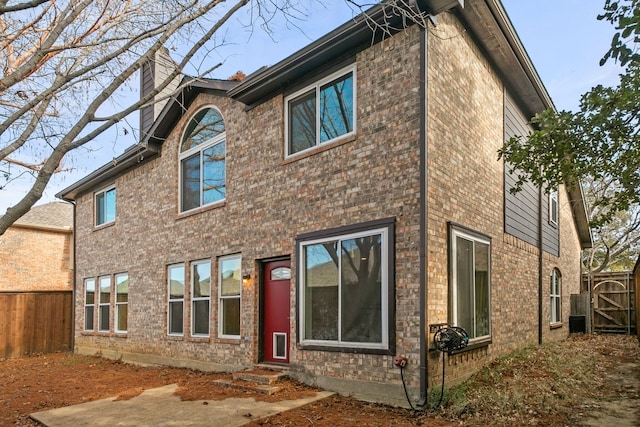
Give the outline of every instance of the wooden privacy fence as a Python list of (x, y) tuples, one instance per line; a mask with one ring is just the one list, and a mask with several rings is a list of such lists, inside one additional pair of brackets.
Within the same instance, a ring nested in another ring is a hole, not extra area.
[(595, 274), (591, 276), (591, 285), (593, 320), (593, 331), (597, 333), (614, 333), (637, 334), (635, 310), (635, 288), (633, 278), (630, 272), (609, 272)]
[(8, 358), (37, 353), (48, 353), (58, 351), (70, 350), (72, 343), (72, 311), (73, 297), (71, 291), (40, 291), (36, 292), (0, 292), (0, 358)]

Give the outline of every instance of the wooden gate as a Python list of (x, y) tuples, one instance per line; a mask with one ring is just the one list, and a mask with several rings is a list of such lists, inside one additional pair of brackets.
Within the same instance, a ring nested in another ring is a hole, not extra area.
[(636, 334), (635, 315), (635, 293), (634, 284), (630, 272), (613, 272), (609, 273), (600, 273), (592, 276), (593, 327), (593, 331), (597, 333), (615, 333)]

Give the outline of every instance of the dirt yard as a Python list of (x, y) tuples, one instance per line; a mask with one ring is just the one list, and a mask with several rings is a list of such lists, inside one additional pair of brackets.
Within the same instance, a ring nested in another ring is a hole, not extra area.
[[(617, 336), (578, 336), (561, 343), (529, 348), (496, 361), (463, 384), (446, 390), (442, 406), (419, 412), (361, 402), (352, 398), (336, 396), (270, 418), (252, 422), (249, 426), (419, 426), (424, 425), (439, 427), (456, 425), (485, 426), (541, 425), (628, 426), (640, 426), (640, 348), (637, 337)], [(281, 392), (269, 397), (213, 386), (212, 380), (231, 376), (167, 367), (142, 367), (99, 358), (60, 353), (5, 360), (0, 360), (0, 426), (37, 426), (29, 417), (30, 413), (113, 396), (123, 399), (134, 397), (146, 389), (174, 383), (180, 384), (176, 393), (184, 400), (216, 400), (234, 396), (276, 400), (292, 399), (314, 393), (314, 389), (291, 381), (284, 382)], [(439, 391), (438, 387), (430, 396), (431, 402), (438, 402)]]

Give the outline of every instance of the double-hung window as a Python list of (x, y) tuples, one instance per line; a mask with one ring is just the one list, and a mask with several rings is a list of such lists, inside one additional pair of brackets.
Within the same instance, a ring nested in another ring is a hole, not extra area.
[(302, 345), (369, 350), (389, 350), (391, 308), (393, 302), (390, 298), (391, 277), (390, 273), (393, 232), (393, 222), (378, 222), (331, 230), (324, 233), (314, 233), (298, 237), (300, 313), (300, 337)]
[(210, 107), (199, 110), (191, 119), (185, 130), (180, 147), (179, 159), (180, 169), (180, 212), (184, 212), (204, 206), (210, 205), (224, 200), (226, 196), (226, 140), (225, 124), (221, 113), (216, 108)]
[(93, 331), (94, 329), (95, 296), (96, 287), (96, 283), (94, 278), (89, 278), (84, 280), (85, 294), (85, 308), (84, 313), (85, 317), (84, 330), (87, 331)]
[(553, 324), (560, 323), (562, 322), (561, 303), (561, 275), (558, 269), (553, 269), (551, 273), (550, 288), (550, 322)]
[(192, 264), (191, 273), (191, 315), (192, 319), (191, 328), (191, 336), (209, 336), (209, 323), (211, 284), (211, 265), (210, 261), (200, 261)]
[(115, 291), (116, 295), (115, 306), (115, 330), (120, 333), (127, 332), (128, 328), (128, 306), (129, 284), (128, 273), (115, 274)]
[(219, 272), (218, 276), (219, 284), (219, 336), (225, 338), (240, 338), (240, 323), (241, 289), (242, 280), (241, 271), (241, 257), (237, 255), (219, 258)]
[(351, 66), (327, 77), (285, 98), (286, 136), (286, 155), (289, 156), (315, 147), (355, 132), (356, 92), (355, 77), (356, 73), (355, 66)]
[(450, 263), (452, 323), (465, 329), (471, 340), (489, 339), (491, 335), (490, 307), (491, 257), (491, 242), (489, 238), (478, 233), (450, 224)]
[(98, 278), (99, 286), (99, 323), (98, 327), (99, 331), (104, 332), (110, 331), (110, 316), (111, 294), (111, 276), (102, 276)]
[(116, 190), (114, 186), (95, 193), (95, 225), (97, 226), (110, 223), (115, 221), (116, 211)]
[(168, 335), (183, 335), (184, 331), (184, 322), (183, 318), (184, 310), (185, 284), (185, 268), (184, 264), (177, 264), (168, 266)]

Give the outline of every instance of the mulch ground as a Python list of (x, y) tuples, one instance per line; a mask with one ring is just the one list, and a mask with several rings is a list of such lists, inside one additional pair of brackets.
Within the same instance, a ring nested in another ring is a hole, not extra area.
[[(588, 419), (594, 412), (606, 410), (603, 401), (640, 402), (640, 390), (630, 386), (622, 387), (620, 379), (616, 378), (617, 366), (625, 364), (625, 375), (640, 378), (640, 349), (637, 336), (576, 336), (560, 343), (535, 347), (495, 361), (462, 385), (447, 391), (441, 407), (419, 412), (359, 401), (350, 397), (335, 396), (265, 419), (252, 422), (249, 426), (390, 426), (515, 425), (576, 425), (580, 419)], [(272, 396), (215, 386), (212, 380), (231, 379), (231, 374), (209, 373), (170, 367), (144, 367), (101, 358), (63, 353), (58, 353), (5, 360), (0, 360), (0, 426), (38, 426), (28, 417), (31, 413), (109, 397), (129, 399), (148, 389), (170, 384), (178, 384), (177, 394), (184, 400), (218, 400), (230, 397), (253, 397), (257, 399), (276, 401), (306, 397), (316, 392), (313, 388), (288, 380), (281, 383), (281, 391)]]

